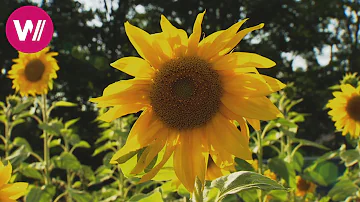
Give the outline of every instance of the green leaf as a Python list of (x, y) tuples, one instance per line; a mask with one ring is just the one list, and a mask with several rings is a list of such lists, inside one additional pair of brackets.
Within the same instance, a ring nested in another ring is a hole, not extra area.
[(24, 145), (22, 145), (7, 157), (6, 160), (10, 160), (10, 161), (14, 168), (15, 167), (23, 162), (30, 156), (30, 152), (26, 150)]
[(299, 152), (297, 151), (293, 157), (292, 161), (294, 169), (299, 172), (303, 171), (302, 170), (302, 168), (304, 164), (304, 160), (303, 155)]
[(75, 118), (77, 119), (72, 119), (66, 122), (65, 124), (65, 128), (67, 129), (74, 124), (80, 120), (80, 118)]
[(114, 148), (117, 146), (117, 142), (111, 142), (109, 141), (107, 142), (103, 145), (95, 149), (94, 154), (93, 152), (92, 156), (95, 156), (102, 152), (109, 150), (113, 150), (111, 149)]
[(78, 136), (80, 135), (74, 134), (70, 134), (70, 135), (66, 137), (71, 145), (75, 145), (81, 141), (80, 137)]
[(24, 149), (29, 152), (33, 151), (32, 150), (31, 146), (25, 138), (20, 137), (16, 137), (13, 142), (14, 145), (20, 147), (20, 146), (24, 146)]
[(85, 141), (81, 140), (83, 141), (81, 141), (78, 143), (73, 146), (75, 147), (86, 148), (90, 148), (91, 147), (89, 143)]
[(78, 105), (75, 103), (64, 101), (56, 101), (58, 102), (54, 102), (53, 105), (55, 107), (74, 107)]
[(239, 171), (226, 176), (221, 177), (216, 179), (211, 182), (209, 189), (216, 188), (220, 191), (217, 201), (219, 201), (228, 195), (237, 193), (243, 191), (254, 189), (260, 189), (265, 191), (276, 190), (286, 190), (285, 188), (276, 182), (264, 176), (257, 173), (246, 171)]
[(358, 187), (350, 180), (342, 180), (338, 182), (337, 182), (331, 190), (329, 191), (328, 196), (329, 196), (335, 201), (344, 201), (348, 196), (352, 196), (355, 195), (355, 194), (358, 189)]
[(48, 202), (52, 201), (56, 191), (56, 187), (52, 185), (45, 185), (40, 188), (40, 187), (33, 186), (28, 193), (25, 198), (25, 201), (33, 202)]
[(195, 181), (194, 192), (193, 190), (192, 201), (194, 202), (203, 201), (203, 185), (199, 178), (197, 177), (196, 177)]
[(18, 118), (12, 122), (11, 123), (11, 127), (14, 127), (20, 124), (25, 122), (25, 120), (20, 118)]
[(37, 126), (41, 129), (47, 132), (47, 133), (59, 136), (61, 135), (61, 129), (63, 128), (63, 124), (61, 122), (57, 121), (49, 123), (41, 123)]
[(309, 181), (313, 181), (322, 186), (328, 186), (327, 182), (326, 181), (323, 176), (319, 173), (314, 171), (309, 171), (311, 172), (306, 171), (304, 176), (306, 177), (304, 178), (311, 180)]
[(90, 194), (83, 191), (79, 191), (71, 188), (69, 188), (67, 189), (71, 197), (77, 202), (86, 202), (93, 201), (93, 198), (91, 194), (90, 196)]
[(311, 172), (315, 169), (317, 165), (323, 162), (334, 158), (338, 156), (339, 155), (339, 151), (330, 151), (319, 157), (309, 166), (304, 170), (310, 172)]
[(296, 187), (295, 175), (296, 175), (295, 171), (292, 165), (279, 158), (275, 157), (277, 158), (273, 158), (269, 159), (268, 164), (269, 169), (276, 174), (284, 179), (287, 183), (289, 187), (294, 188)]
[(32, 100), (28, 100), (22, 103), (17, 104), (13, 109), (12, 112), (13, 114), (17, 114), (24, 111), (25, 110), (33, 104), (33, 101)]
[(55, 139), (50, 142), (49, 147), (50, 148), (57, 147), (55, 146), (60, 146), (61, 144), (61, 139), (59, 138), (60, 139)]
[(348, 167), (349, 167), (357, 163), (360, 159), (360, 155), (359, 151), (355, 149), (350, 149), (352, 150), (347, 150), (343, 152), (340, 152), (340, 158), (345, 162), (345, 166)]
[(90, 166), (82, 165), (81, 168), (81, 176), (82, 176), (89, 181), (94, 181), (95, 179), (95, 175), (93, 171)]
[(301, 144), (305, 146), (310, 146), (325, 150), (329, 150), (330, 149), (320, 144), (318, 144), (314, 142), (308, 140), (295, 138), (292, 138), (292, 139), (295, 144), (296, 142)]
[(154, 192), (153, 193), (145, 194), (139, 194), (135, 195), (129, 199), (129, 202), (154, 202), (154, 201), (158, 202), (162, 202), (163, 200), (161, 194), (158, 190), (154, 190)]
[(32, 167), (28, 165), (24, 165), (26, 166), (21, 166), (20, 168), (20, 172), (25, 176), (30, 178), (37, 179), (41, 181), (43, 181), (43, 177), (41, 173), (39, 171)]
[(338, 174), (338, 166), (333, 163), (334, 162), (326, 161), (328, 162), (324, 162), (318, 165), (314, 170), (315, 173), (319, 173), (323, 178), (325, 181), (327, 185), (329, 185), (333, 183), (337, 180)]
[(55, 167), (62, 169), (71, 170), (77, 171), (77, 170), (81, 169), (81, 165), (77, 158), (72, 154), (67, 152), (62, 152), (60, 156), (56, 156), (52, 159), (54, 163)]
[(251, 164), (250, 164), (246, 161), (242, 159), (238, 158), (235, 158), (236, 166), (235, 166), (237, 171), (254, 171), (256, 172)]

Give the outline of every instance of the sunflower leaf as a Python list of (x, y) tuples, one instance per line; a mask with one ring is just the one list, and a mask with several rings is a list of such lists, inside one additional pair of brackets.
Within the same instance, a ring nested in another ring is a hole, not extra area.
[(295, 170), (293, 166), (287, 162), (279, 158), (273, 158), (268, 161), (268, 163), (269, 169), (276, 174), (281, 177), (287, 182), (288, 186), (293, 188), (296, 187), (295, 176)]
[(360, 153), (359, 151), (355, 149), (350, 149), (352, 150), (347, 150), (340, 153), (340, 158), (345, 162), (345, 166), (348, 167), (349, 167), (357, 163), (358, 161), (359, 163), (360, 157)]
[(74, 107), (78, 105), (75, 103), (64, 101), (58, 101), (54, 103), (53, 104), (54, 108), (57, 107)]
[(239, 171), (229, 175), (218, 178), (211, 182), (211, 185), (207, 189), (208, 192), (215, 188), (219, 190), (218, 196), (216, 201), (220, 201), (228, 195), (233, 194), (244, 191), (255, 189), (260, 189), (265, 191), (276, 190), (288, 190), (279, 184), (277, 182), (257, 173), (246, 171)]

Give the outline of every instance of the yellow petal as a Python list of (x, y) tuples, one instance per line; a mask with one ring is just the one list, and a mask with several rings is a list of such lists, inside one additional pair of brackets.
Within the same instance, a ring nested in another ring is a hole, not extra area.
[(163, 128), (157, 133), (156, 138), (153, 143), (150, 144), (142, 153), (136, 165), (132, 171), (131, 170), (131, 174), (137, 174), (144, 170), (152, 161), (156, 156), (163, 148), (165, 145), (168, 133), (168, 129), (167, 128)]
[(340, 86), (342, 91), (343, 91), (343, 94), (348, 97), (349, 97), (353, 94), (356, 93), (356, 90), (352, 85), (348, 84), (344, 84), (346, 85), (342, 85)]
[(159, 164), (158, 164), (151, 170), (147, 173), (141, 178), (140, 183), (147, 181), (155, 177), (160, 170), (167, 162), (173, 153), (176, 147), (175, 147), (178, 141), (179, 135), (177, 132), (173, 132), (169, 131), (168, 139), (166, 145), (166, 149), (162, 159)]
[(125, 25), (125, 29), (126, 33), (129, 38), (130, 41), (141, 57), (143, 58), (150, 63), (153, 67), (158, 68), (159, 68), (161, 64), (161, 60), (158, 53), (153, 47), (153, 39), (150, 34), (139, 28), (132, 25), (128, 22), (126, 22)]
[(116, 82), (110, 85), (104, 89), (103, 96), (96, 98), (91, 98), (89, 101), (99, 103), (97, 107), (106, 107), (110, 106), (136, 103), (143, 104), (150, 104), (149, 97), (149, 93), (151, 81), (147, 79), (131, 79), (129, 80), (124, 80)]
[(223, 86), (224, 90), (232, 94), (245, 97), (265, 96), (282, 89), (287, 85), (278, 80), (264, 75), (252, 74), (240, 74), (235, 76), (226, 78), (228, 79), (223, 79)]
[[(244, 160), (248, 160), (252, 159), (251, 151), (248, 145), (249, 143), (249, 139), (247, 135), (239, 131), (235, 125), (221, 115), (221, 114), (217, 114), (209, 124), (207, 125), (206, 130), (210, 140), (211, 144), (214, 148), (214, 149), (219, 151), (224, 150), (233, 155)], [(221, 134), (227, 134), (225, 135), (219, 135)]]
[(190, 36), (188, 42), (188, 50), (187, 54), (190, 55), (194, 55), (196, 52), (198, 48), (198, 44), (200, 39), (201, 33), (202, 31), (201, 26), (203, 19), (204, 15), (206, 11), (205, 11), (202, 13), (198, 14), (193, 27), (193, 32)]
[(5, 166), (1, 166), (0, 169), (0, 187), (3, 186), (3, 185), (8, 183), (10, 179), (12, 171), (12, 166), (9, 161), (8, 164)]
[(4, 196), (4, 195), (9, 197), (9, 199), (15, 200), (19, 198), (24, 195), (28, 186), (28, 183), (20, 182), (16, 182), (18, 183), (8, 184), (7, 184), (2, 187), (1, 188), (0, 192), (0, 196)]
[(207, 60), (208, 60), (219, 53), (231, 40), (234, 37), (241, 26), (247, 19), (246, 19), (236, 23), (227, 29), (221, 32), (216, 34), (217, 36), (215, 39), (213, 35), (211, 39), (213, 39), (212, 43), (208, 43), (212, 40), (206, 40), (209, 42), (205, 43), (200, 43), (198, 54), (203, 58)]
[(248, 121), (248, 122), (254, 129), (255, 130), (259, 131), (261, 129), (260, 125), (260, 121), (256, 119), (247, 118), (246, 120)]
[(194, 183), (195, 185), (196, 176), (204, 184), (207, 164), (208, 158), (208, 153), (202, 148), (201, 143), (201, 134), (197, 134), (192, 131), (185, 131), (180, 134), (179, 138), (179, 142), (174, 152), (174, 169), (176, 174), (181, 182), (190, 193), (192, 193), (194, 189)]
[(213, 180), (222, 176), (230, 174), (230, 172), (226, 170), (222, 169), (219, 167), (214, 163), (209, 163), (207, 168), (206, 177), (207, 180)]
[(178, 29), (171, 24), (166, 18), (165, 16), (161, 15), (161, 19), (160, 23), (163, 33), (161, 34), (165, 34), (169, 43), (172, 48), (172, 49), (176, 56), (181, 56), (185, 54), (185, 51), (188, 45), (188, 39), (187, 34), (184, 30), (180, 29)]
[(223, 50), (219, 51), (218, 55), (216, 56), (221, 56), (226, 54), (228, 53), (235, 48), (238, 43), (250, 32), (255, 30), (263, 28), (264, 24), (263, 23), (259, 24), (259, 25), (248, 28), (245, 29), (238, 32), (235, 37), (234, 37), (224, 46)]
[(276, 63), (269, 59), (260, 55), (254, 53), (240, 52), (234, 52), (227, 55), (223, 56), (213, 64), (213, 68), (216, 70), (225, 70), (238, 68), (251, 67), (264, 68), (268, 68), (272, 67), (276, 65)]
[(147, 106), (148, 105), (140, 104), (123, 104), (125, 105), (117, 106), (116, 106), (110, 109), (105, 113), (100, 116), (99, 115), (99, 119), (107, 122), (110, 122), (120, 117), (124, 116), (128, 114), (135, 113), (141, 110)]
[(148, 62), (141, 58), (135, 57), (124, 57), (110, 64), (113, 67), (130, 75), (136, 77), (152, 78), (155, 71), (150, 65)]
[(123, 160), (121, 158), (129, 154), (130, 153), (147, 146), (154, 140), (157, 133), (163, 126), (159, 120), (156, 120), (152, 121), (154, 117), (153, 118), (153, 113), (151, 109), (147, 108), (149, 109), (144, 110), (132, 128), (125, 144), (120, 150), (116, 152), (110, 161), (110, 163), (116, 164), (117, 163), (123, 163)]
[(235, 114), (242, 116), (246, 118), (251, 118), (261, 120), (271, 120), (283, 116), (279, 110), (277, 108), (268, 98), (264, 96), (256, 97), (251, 97), (249, 98), (236, 96), (225, 93), (221, 99), (222, 103)]

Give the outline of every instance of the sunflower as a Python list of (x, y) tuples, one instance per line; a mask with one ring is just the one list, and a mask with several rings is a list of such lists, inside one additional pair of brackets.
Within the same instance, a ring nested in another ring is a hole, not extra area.
[(12, 171), (12, 167), (10, 163), (8, 163), (5, 167), (1, 161), (0, 162), (0, 201), (3, 202), (16, 202), (18, 198), (19, 198), (24, 195), (26, 190), (28, 186), (28, 183), (20, 182), (9, 184), (8, 183), (10, 179)]
[(12, 67), (8, 74), (8, 78), (13, 79), (13, 88), (23, 96), (31, 95), (34, 96), (37, 94), (46, 94), (49, 88), (51, 90), (53, 86), (53, 79), (57, 78), (56, 70), (59, 70), (59, 65), (58, 67), (57, 62), (53, 57), (59, 54), (56, 52), (49, 52), (50, 48), (48, 46), (42, 50), (36, 53), (25, 53), (19, 52), (19, 57), (13, 60), (15, 63)]
[(90, 99), (101, 107), (112, 107), (99, 118), (108, 122), (125, 115), (143, 110), (140, 116), (133, 126), (125, 144), (111, 159), (110, 163), (124, 165), (130, 161), (136, 165), (129, 172), (130, 163), (120, 168), (128, 171), (131, 175), (140, 176), (142, 182), (152, 179), (166, 179), (155, 177), (164, 173), (158, 173), (163, 167), (170, 173), (172, 172), (189, 191), (193, 192), (196, 176), (203, 182), (207, 173), (209, 158), (221, 169), (233, 166), (235, 157), (247, 160), (252, 160), (252, 153), (249, 148), (249, 129), (246, 120), (256, 129), (260, 128), (259, 120), (269, 120), (283, 115), (266, 96), (283, 88), (284, 84), (273, 78), (259, 74), (256, 68), (269, 68), (275, 65), (273, 61), (257, 54), (232, 51), (245, 35), (254, 30), (262, 28), (262, 24), (239, 31), (240, 26), (247, 20), (239, 21), (228, 29), (216, 32), (199, 41), (202, 33), (201, 26), (205, 12), (198, 14), (195, 21), (192, 34), (188, 37), (184, 30), (176, 28), (162, 15), (160, 23), (162, 32), (150, 34), (126, 22), (125, 29), (127, 36), (141, 57), (123, 57), (110, 65), (136, 78), (119, 81), (108, 86), (101, 97)]
[(313, 183), (304, 179), (299, 176), (296, 176), (296, 182), (297, 188), (295, 194), (296, 196), (303, 197), (308, 193), (314, 193), (316, 188), (316, 184)]
[(335, 126), (338, 131), (342, 129), (342, 135), (349, 133), (352, 138), (358, 138), (360, 135), (360, 86), (356, 89), (349, 84), (344, 84), (346, 85), (341, 85), (341, 92), (335, 92), (332, 94), (336, 97), (329, 101), (327, 105), (331, 109), (328, 113), (332, 118), (333, 121), (335, 121)]

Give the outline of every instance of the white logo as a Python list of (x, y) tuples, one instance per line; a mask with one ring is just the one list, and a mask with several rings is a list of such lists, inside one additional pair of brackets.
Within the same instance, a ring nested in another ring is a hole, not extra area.
[[(33, 24), (31, 20), (26, 20), (25, 25), (23, 29), (21, 28), (19, 20), (13, 20), (19, 40), (21, 41), (25, 41), (27, 36), (28, 32), (32, 33), (33, 28)], [(46, 21), (47, 20), (38, 20), (35, 30), (33, 34), (32, 41), (39, 41), (41, 38), (42, 34)]]

